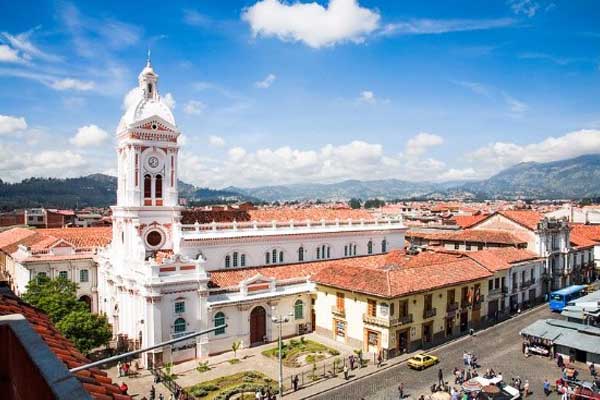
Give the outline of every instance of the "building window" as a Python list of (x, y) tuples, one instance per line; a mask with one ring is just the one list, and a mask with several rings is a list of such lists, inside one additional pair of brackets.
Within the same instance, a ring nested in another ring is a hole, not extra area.
[(38, 278), (43, 278), (47, 277), (47, 276), (46, 272), (38, 272), (37, 275)]
[(283, 251), (280, 251), (279, 254), (279, 262), (282, 263), (284, 262), (284, 255)]
[(86, 269), (82, 269), (84, 270), (80, 270), (80, 282), (88, 282), (89, 280), (89, 271)]
[(457, 243), (454, 243), (454, 248), (455, 250), (459, 250), (459, 243), (455, 242)]
[(295, 303), (294, 307), (294, 311), (295, 319), (298, 320), (303, 319), (304, 317), (304, 305), (302, 301), (303, 300), (297, 300)]
[(320, 259), (320, 247), (317, 247), (316, 252), (316, 258), (319, 259)]
[(480, 243), (477, 247), (479, 251), (483, 250), (483, 245), (481, 244)]
[(229, 268), (230, 266), (230, 257), (228, 254), (225, 258), (225, 268)]
[(144, 197), (146, 198), (150, 198), (152, 197), (151, 184), (151, 176), (148, 174), (147, 173), (144, 177)]
[(344, 247), (344, 256), (348, 256), (348, 247), (346, 244)]
[(466, 250), (469, 251), (471, 250), (471, 243), (466, 243)]
[(181, 301), (177, 302), (175, 302), (175, 313), (184, 313), (185, 311), (185, 302)]
[(298, 248), (298, 261), (300, 262), (304, 261), (304, 249), (302, 246)]
[(186, 321), (182, 318), (177, 318), (174, 323), (174, 332), (177, 333), (181, 333), (186, 331)]
[(237, 267), (238, 265), (238, 256), (239, 258), (238, 252), (234, 252), (233, 255), (233, 267)]
[(327, 259), (331, 258), (330, 257), (330, 248), (328, 245), (327, 250)]
[(381, 245), (381, 249), (382, 253), (386, 253), (387, 251), (387, 242), (384, 238), (384, 240), (382, 240)]
[(245, 267), (246, 263), (246, 258), (245, 254), (242, 254), (240, 257), (240, 265), (241, 267)]
[(489, 280), (488, 283), (488, 289), (489, 291), (493, 290), (494, 286), (493, 288), (494, 284), (493, 286), (494, 281), (493, 280)]
[(357, 254), (357, 246), (355, 243), (353, 246), (353, 255), (356, 256)]
[[(219, 313), (215, 314), (214, 321), (214, 326), (217, 327), (225, 324), (225, 314), (222, 312), (217, 312)], [(225, 334), (225, 327), (218, 329), (214, 331), (214, 334), (217, 335)]]
[(162, 192), (163, 186), (162, 175), (157, 175), (155, 179), (155, 197), (159, 199), (162, 198)]
[(59, 278), (66, 279), (68, 279), (68, 275), (67, 271), (60, 271), (59, 274)]
[(376, 316), (376, 307), (377, 303), (375, 300), (369, 299), (368, 300), (368, 306), (367, 315), (374, 317)]
[(272, 262), (273, 264), (277, 263), (277, 251), (278, 250), (274, 249), (272, 251)]
[(373, 243), (370, 239), (367, 244), (368, 254), (372, 254), (373, 252)]
[(268, 264), (270, 263), (270, 254), (271, 253), (267, 252), (265, 254), (265, 263)]

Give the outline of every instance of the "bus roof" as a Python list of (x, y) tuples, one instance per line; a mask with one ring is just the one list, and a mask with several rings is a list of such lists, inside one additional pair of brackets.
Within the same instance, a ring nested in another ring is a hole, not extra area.
[(556, 294), (561, 295), (567, 295), (575, 293), (580, 291), (586, 288), (586, 286), (584, 285), (574, 285), (555, 291), (551, 293), (552, 295)]

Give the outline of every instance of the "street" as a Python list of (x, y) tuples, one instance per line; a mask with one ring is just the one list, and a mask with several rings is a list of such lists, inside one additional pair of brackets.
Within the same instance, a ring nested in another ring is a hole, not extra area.
[[(312, 397), (316, 399), (332, 399), (336, 400), (349, 399), (385, 400), (398, 398), (398, 385), (404, 382), (405, 394), (416, 400), (420, 394), (431, 394), (430, 386), (437, 381), (438, 369), (442, 369), (445, 381), (454, 384), (452, 373), (454, 367), (463, 368), (463, 352), (468, 351), (476, 355), (481, 366), (478, 371), (482, 375), (488, 367), (503, 375), (505, 382), (510, 383), (512, 377), (520, 376), (524, 382), (528, 379), (533, 395), (529, 397), (533, 399), (545, 398), (542, 391), (542, 384), (546, 378), (552, 383), (560, 376), (560, 371), (550, 359), (533, 356), (525, 358), (521, 351), (522, 342), (519, 331), (536, 320), (544, 318), (557, 318), (557, 314), (552, 314), (545, 305), (519, 317), (511, 319), (482, 332), (478, 332), (473, 336), (463, 338), (436, 349), (431, 353), (441, 358), (439, 364), (423, 371), (411, 370), (403, 363), (366, 378), (349, 383), (331, 391)], [(559, 397), (554, 395), (548, 398)]]

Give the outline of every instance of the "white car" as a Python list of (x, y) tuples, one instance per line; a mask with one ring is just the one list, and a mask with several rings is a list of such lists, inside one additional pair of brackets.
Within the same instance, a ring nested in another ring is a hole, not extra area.
[(479, 376), (471, 379), (478, 382), (483, 386), (491, 385), (498, 386), (503, 394), (505, 398), (512, 400), (520, 399), (521, 395), (518, 389), (509, 385), (505, 384), (502, 380), (502, 375), (489, 379)]

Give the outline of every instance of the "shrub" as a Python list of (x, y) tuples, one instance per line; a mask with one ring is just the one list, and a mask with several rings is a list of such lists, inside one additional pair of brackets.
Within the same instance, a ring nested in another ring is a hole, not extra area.
[(200, 373), (206, 372), (210, 370), (211, 370), (211, 368), (208, 364), (208, 361), (204, 362), (199, 362), (197, 368), (196, 366), (196, 370)]
[(236, 358), (232, 358), (234, 359), (229, 359), (228, 362), (232, 365), (234, 365), (240, 363), (240, 360)]

